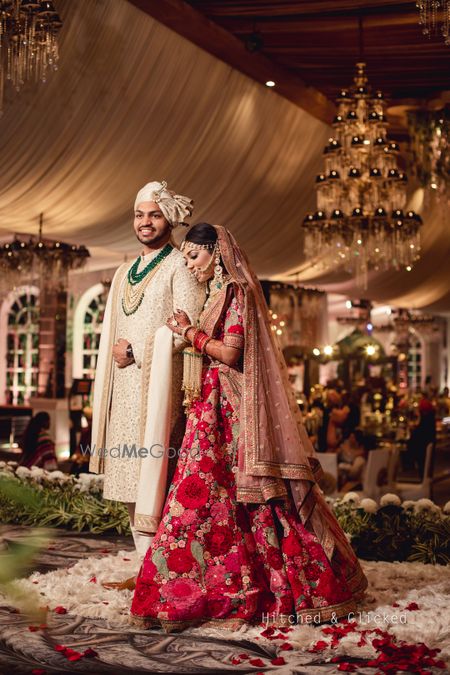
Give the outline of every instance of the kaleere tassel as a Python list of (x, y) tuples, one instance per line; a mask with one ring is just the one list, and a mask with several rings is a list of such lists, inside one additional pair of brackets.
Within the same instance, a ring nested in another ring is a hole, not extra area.
[(189, 407), (192, 403), (200, 398), (201, 390), (201, 384), (203, 361), (203, 354), (191, 345), (183, 351), (183, 377), (182, 390), (185, 392), (183, 404), (185, 407)]

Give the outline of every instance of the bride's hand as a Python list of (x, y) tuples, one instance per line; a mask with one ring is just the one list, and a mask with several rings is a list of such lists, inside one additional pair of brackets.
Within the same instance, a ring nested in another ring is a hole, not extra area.
[(171, 317), (167, 320), (166, 325), (175, 333), (180, 335), (183, 329), (192, 324), (188, 316), (183, 310), (177, 309)]

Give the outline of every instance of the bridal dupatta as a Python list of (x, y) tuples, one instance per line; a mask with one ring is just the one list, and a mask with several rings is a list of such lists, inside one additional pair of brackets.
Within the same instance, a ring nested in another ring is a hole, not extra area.
[(221, 226), (216, 226), (221, 257), (231, 279), (229, 285), (221, 291), (201, 317), (200, 327), (211, 336), (228, 304), (230, 291), (234, 292), (243, 310), (244, 336), (243, 373), (221, 366), (222, 375), (239, 389), (240, 407), (240, 433), (237, 441), (239, 462), (236, 477), (238, 501), (251, 503), (288, 495), (288, 486), (302, 522), (313, 530), (330, 560), (337, 547), (346, 560), (356, 561), (353, 551), (318, 487), (316, 481), (322, 474), (313, 446), (307, 435), (290, 383), (283, 355), (270, 327), (268, 309), (260, 283), (251, 269), (247, 258), (229, 231)]

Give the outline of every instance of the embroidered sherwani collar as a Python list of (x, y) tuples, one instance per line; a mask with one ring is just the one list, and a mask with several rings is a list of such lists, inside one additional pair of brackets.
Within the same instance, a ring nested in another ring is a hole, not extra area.
[(164, 244), (164, 245), (157, 249), (155, 249), (144, 255), (142, 251), (139, 256), (140, 260), (139, 266), (148, 264), (152, 260), (158, 255), (167, 244)]

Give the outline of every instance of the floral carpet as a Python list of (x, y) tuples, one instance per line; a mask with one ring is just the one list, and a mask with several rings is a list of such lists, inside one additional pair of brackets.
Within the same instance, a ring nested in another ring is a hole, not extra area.
[[(137, 560), (129, 538), (84, 535), (62, 532), (39, 553), (34, 572), (28, 578), (15, 581), (0, 605), (0, 673), (30, 673), (37, 675), (52, 673), (115, 673), (218, 674), (230, 672), (251, 673), (308, 674), (351, 672), (372, 674), (404, 672), (421, 674), (446, 672), (450, 659), (450, 568), (411, 563), (362, 562), (369, 580), (369, 591), (358, 613), (344, 621), (318, 626), (306, 623), (281, 630), (265, 626), (245, 627), (235, 632), (211, 628), (199, 628), (168, 635), (157, 629), (144, 631), (131, 626), (128, 621), (131, 592), (103, 589), (101, 582), (127, 578), (136, 571)], [(10, 547), (28, 531), (24, 528), (4, 528), (0, 533), (4, 546)]]

